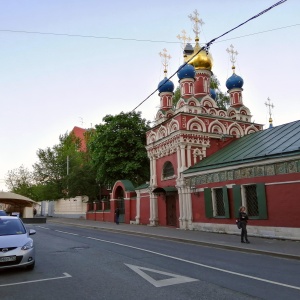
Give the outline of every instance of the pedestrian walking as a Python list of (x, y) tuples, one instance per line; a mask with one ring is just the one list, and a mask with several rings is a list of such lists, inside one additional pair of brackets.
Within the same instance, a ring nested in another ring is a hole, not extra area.
[(119, 224), (119, 219), (120, 211), (118, 207), (115, 209), (115, 223), (118, 224)]
[(245, 206), (241, 206), (239, 210), (239, 219), (241, 227), (241, 243), (251, 243), (248, 241), (247, 232), (247, 227), (248, 215), (247, 215)]

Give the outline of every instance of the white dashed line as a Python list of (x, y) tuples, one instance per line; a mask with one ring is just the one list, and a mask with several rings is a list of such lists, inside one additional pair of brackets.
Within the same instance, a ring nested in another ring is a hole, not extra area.
[(53, 280), (62, 279), (70, 278), (72, 277), (71, 275), (67, 273), (62, 273), (66, 276), (61, 277), (57, 277), (45, 279), (41, 279), (29, 281), (20, 282), (7, 284), (0, 285), (0, 287), (4, 287), (9, 286), (25, 284), (32, 283), (40, 282), (45, 281), (49, 281)]

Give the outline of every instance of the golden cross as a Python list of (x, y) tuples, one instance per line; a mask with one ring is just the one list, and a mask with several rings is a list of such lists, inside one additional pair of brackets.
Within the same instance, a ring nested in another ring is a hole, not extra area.
[(234, 47), (231, 43), (230, 48), (231, 49), (227, 48), (226, 50), (229, 54), (230, 57), (230, 61), (232, 62), (233, 65), (232, 66), (233, 68), (236, 61), (236, 57), (238, 54), (238, 52), (236, 51), (234, 51)]
[(269, 107), (269, 115), (271, 119), (271, 107), (273, 109), (275, 106), (269, 102), (271, 101), (269, 97), (267, 98), (268, 102), (265, 102), (265, 105)]
[(199, 39), (200, 30), (199, 27), (199, 23), (201, 27), (204, 23), (205, 24), (202, 19), (199, 19), (199, 14), (197, 10), (197, 8), (193, 13), (188, 16), (193, 23), (194, 21), (193, 30), (196, 35), (196, 39)]
[(186, 31), (184, 30), (182, 30), (182, 35), (181, 37), (179, 33), (177, 36), (177, 37), (181, 42), (182, 40), (182, 48), (184, 49), (187, 43), (187, 42), (191, 42), (192, 40), (191, 38), (186, 35)]
[(163, 52), (159, 52), (159, 54), (162, 59), (162, 63), (164, 67), (164, 71), (166, 77), (167, 74), (167, 71), (168, 63), (171, 58), (171, 57), (168, 53), (167, 55), (167, 51), (164, 47)]

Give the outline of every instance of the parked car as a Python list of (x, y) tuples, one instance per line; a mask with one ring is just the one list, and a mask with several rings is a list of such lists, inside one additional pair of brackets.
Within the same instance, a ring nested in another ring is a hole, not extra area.
[(24, 267), (30, 270), (33, 270), (35, 265), (35, 250), (33, 240), (29, 237), (37, 232), (33, 229), (27, 230), (23, 223), (20, 219), (16, 217), (6, 216), (0, 216), (0, 269), (10, 268), (17, 267)]
[(6, 212), (4, 210), (0, 210), (0, 216), (7, 216)]

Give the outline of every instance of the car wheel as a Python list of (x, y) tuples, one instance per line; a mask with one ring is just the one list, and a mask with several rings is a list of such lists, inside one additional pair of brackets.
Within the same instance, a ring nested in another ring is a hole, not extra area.
[(35, 262), (33, 263), (25, 268), (27, 269), (26, 270), (30, 271), (34, 269), (35, 265)]

